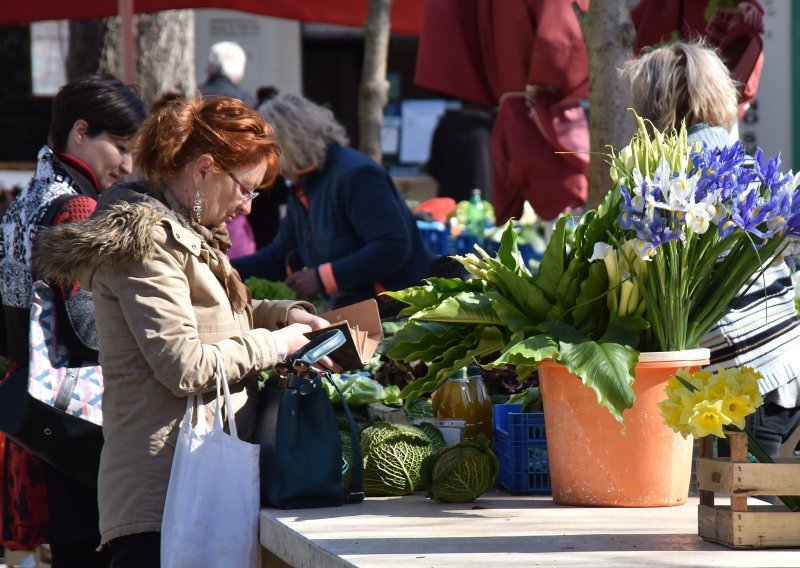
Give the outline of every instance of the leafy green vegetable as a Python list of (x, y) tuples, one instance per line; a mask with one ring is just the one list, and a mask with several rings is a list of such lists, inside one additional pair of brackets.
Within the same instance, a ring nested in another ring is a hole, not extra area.
[(244, 283), (250, 289), (253, 299), (280, 300), (296, 300), (296, 293), (282, 282), (266, 280), (266, 279), (251, 276), (246, 279)]
[(420, 424), (414, 425), (419, 429), (427, 436), (431, 443), (433, 453), (438, 452), (447, 447), (447, 444), (441, 431), (434, 425), (428, 422), (421, 422)]
[(343, 459), (347, 464), (347, 470), (343, 476), (343, 485), (346, 493), (349, 491), (352, 474), (353, 454), (353, 443), (349, 431), (339, 430), (342, 449)]
[(504, 404), (508, 403), (510, 395), (504, 394), (491, 394), (490, 399), (493, 405)]
[[(396, 386), (388, 386), (384, 387), (365, 374), (341, 375), (332, 375), (332, 379), (335, 381), (345, 400), (349, 406), (363, 406), (374, 403), (382, 403), (388, 405), (399, 405), (400, 388)], [(329, 382), (323, 381), (324, 387), (332, 403), (340, 402), (340, 396)]]
[(424, 485), (430, 498), (441, 502), (460, 503), (473, 501), (494, 485), (499, 469), (498, 459), (491, 450), (487, 438), (480, 432), (475, 438), (464, 440), (425, 459), (422, 473)]
[(380, 421), (362, 432), (361, 449), (364, 461), (364, 491), (367, 496), (400, 496), (412, 493), (421, 486), (420, 470), (424, 459), (433, 453), (433, 444), (428, 434), (413, 426)]
[(432, 407), (432, 403), (430, 398), (420, 398), (407, 405), (404, 408), (404, 413), (408, 421), (411, 422), (418, 418), (433, 418), (434, 415)]
[(521, 413), (543, 412), (543, 406), (540, 391), (538, 387), (530, 387), (518, 393), (513, 394), (507, 398), (507, 404), (521, 404), (522, 406)]

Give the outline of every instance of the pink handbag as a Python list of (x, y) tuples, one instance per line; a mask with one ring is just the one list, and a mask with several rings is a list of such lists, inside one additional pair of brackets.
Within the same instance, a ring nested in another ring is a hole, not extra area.
[(29, 344), (30, 348), (28, 393), (35, 398), (68, 414), (98, 425), (102, 425), (102, 406), (103, 376), (99, 365), (81, 366), (80, 362), (70, 361), (70, 355), (66, 347), (59, 344), (56, 337), (55, 307), (53, 301), (53, 291), (45, 282), (37, 281), (33, 286), (31, 299)]

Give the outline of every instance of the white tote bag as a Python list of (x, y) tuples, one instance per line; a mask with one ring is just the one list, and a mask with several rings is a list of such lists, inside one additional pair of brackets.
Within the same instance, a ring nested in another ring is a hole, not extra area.
[[(192, 395), (188, 397), (183, 425), (179, 434), (171, 471), (162, 523), (161, 540), (161, 568), (240, 568), (257, 567), (259, 562), (258, 518), (259, 512), (259, 446), (242, 441), (238, 437), (223, 361), (219, 350), (215, 348), (216, 364), (216, 411), (213, 428), (208, 430), (202, 395)], [(222, 426), (222, 405), (221, 388), (224, 393), (224, 401), (230, 434), (225, 433)], [(197, 426), (190, 426), (197, 398)]]

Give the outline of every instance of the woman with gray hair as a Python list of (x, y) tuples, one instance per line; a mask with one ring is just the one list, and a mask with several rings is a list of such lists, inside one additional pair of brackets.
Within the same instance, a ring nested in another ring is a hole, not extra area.
[[(748, 420), (748, 426), (770, 455), (777, 456), (781, 445), (786, 442), (800, 422), (800, 322), (795, 309), (795, 295), (789, 269), (783, 259), (773, 259), (770, 266), (751, 286), (740, 291), (743, 295), (738, 303), (700, 343), (711, 350), (711, 363), (727, 368), (746, 365), (757, 369), (763, 376), (758, 385), (765, 402)], [(630, 92), (633, 108), (660, 130), (676, 128), (685, 120), (690, 143), (699, 142), (709, 147), (723, 148), (734, 144), (737, 140), (730, 134), (736, 125), (738, 96), (736, 86), (725, 64), (714, 51), (700, 43), (676, 42), (647, 52), (623, 65), (620, 74)]]
[[(331, 306), (335, 308), (373, 297), (385, 290), (398, 290), (415, 284), (431, 274), (433, 257), (423, 242), (410, 211), (385, 170), (364, 154), (349, 147), (345, 129), (335, 120), (332, 111), (298, 95), (286, 93), (267, 101), (259, 110), (273, 127), (281, 147), (281, 173), (292, 185), (285, 215), (274, 241), (252, 255), (232, 260), (242, 277), (257, 276), (273, 280), (282, 280), (302, 298), (320, 293), (330, 298)], [(379, 301), (384, 315), (388, 315), (387, 304)]]

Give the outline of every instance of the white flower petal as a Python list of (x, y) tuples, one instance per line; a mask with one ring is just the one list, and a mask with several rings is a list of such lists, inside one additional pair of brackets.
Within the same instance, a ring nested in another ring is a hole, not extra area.
[(595, 243), (592, 256), (589, 259), (590, 262), (604, 259), (614, 250), (612, 246), (606, 243), (600, 242)]

